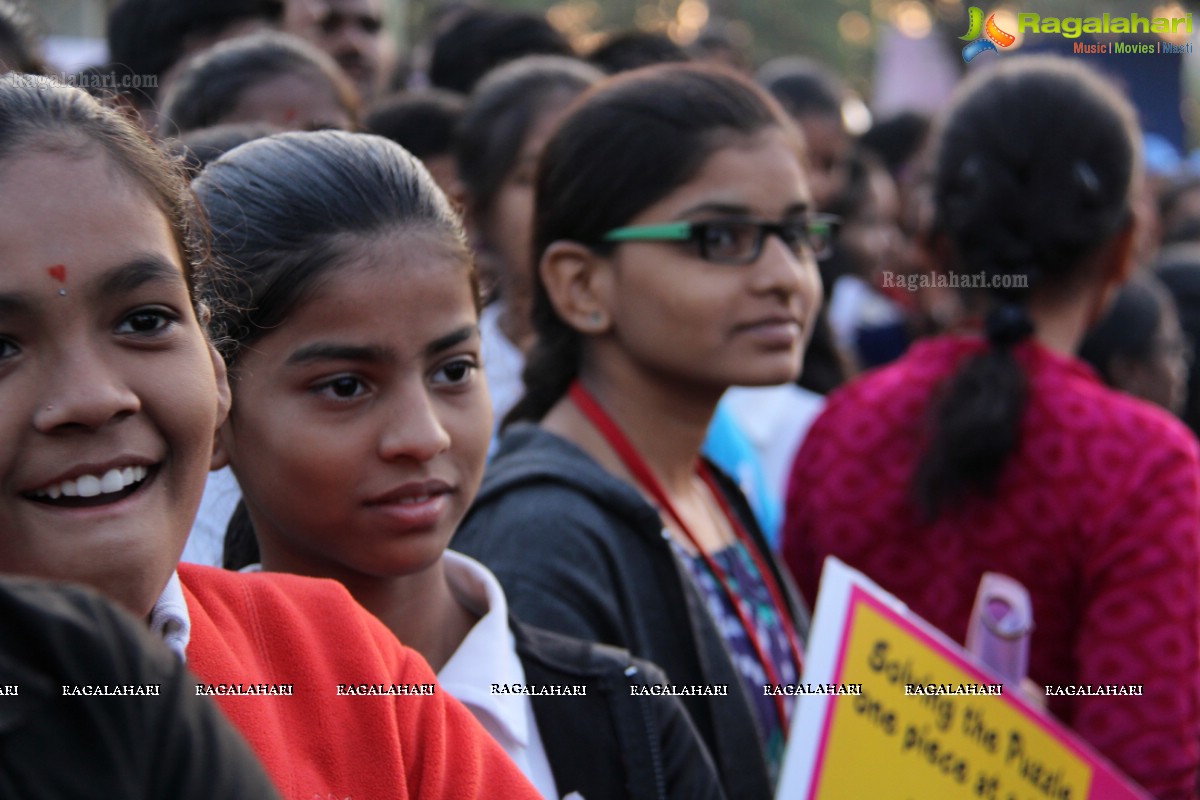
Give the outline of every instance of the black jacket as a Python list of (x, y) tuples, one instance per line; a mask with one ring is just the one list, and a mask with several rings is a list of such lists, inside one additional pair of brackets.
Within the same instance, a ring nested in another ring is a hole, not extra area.
[(527, 685), (586, 686), (586, 696), (533, 695), (529, 697), (560, 797), (577, 791), (587, 800), (724, 800), (712, 760), (678, 699), (665, 696), (634, 696), (630, 688), (666, 684), (665, 675), (651, 664), (633, 658), (625, 651), (511, 622)]
[[(682, 700), (715, 760), (726, 796), (740, 800), (771, 797), (772, 791), (761, 737), (749, 695), (701, 595), (670, 547), (658, 512), (633, 487), (611, 475), (574, 444), (532, 425), (516, 425), (505, 434), (474, 504), (451, 546), (481, 561), (499, 577), (514, 615), (525, 622), (572, 636), (619, 646), (660, 666), (676, 685), (727, 685), (728, 697), (690, 696)], [(808, 619), (789, 580), (781, 573), (739, 490), (714, 469), (723, 490), (786, 594), (804, 636)]]

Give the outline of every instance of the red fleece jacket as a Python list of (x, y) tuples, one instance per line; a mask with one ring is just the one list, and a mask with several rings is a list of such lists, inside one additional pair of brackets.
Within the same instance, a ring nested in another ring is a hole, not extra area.
[(436, 676), (420, 655), (405, 647), (337, 582), (275, 573), (248, 575), (181, 563), (178, 570), (192, 623), (187, 665), (206, 684), (292, 684), (292, 696), (218, 695), (214, 698), (251, 744), (283, 795), (296, 800), (374, 800), (378, 798), (540, 798), (521, 773), (466, 709), (437, 686), (433, 694), (348, 696), (338, 694), (338, 684), (436, 685)]

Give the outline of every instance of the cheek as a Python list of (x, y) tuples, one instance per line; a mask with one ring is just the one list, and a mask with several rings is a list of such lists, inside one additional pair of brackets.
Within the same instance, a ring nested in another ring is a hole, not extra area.
[(801, 297), (803, 305), (803, 311), (810, 322), (817, 316), (825, 300), (824, 289), (819, 269), (815, 260), (809, 260), (804, 267), (805, 271), (801, 286)]
[(224, 408), (213, 363), (204, 345), (198, 344), (195, 349), (196, 358), (186, 360), (191, 369), (153, 371), (151, 375), (152, 384), (147, 392), (162, 409), (162, 424), (170, 430), (172, 436), (178, 440), (196, 443), (204, 449), (203, 455), (206, 460), (211, 454), (211, 445), (217, 428), (224, 414)]
[(490, 398), (485, 390), (481, 390), (460, 406), (449, 408), (442, 413), (442, 422), (451, 437), (451, 446), (465, 478), (476, 488), (482, 477), (492, 436), (492, 420)]

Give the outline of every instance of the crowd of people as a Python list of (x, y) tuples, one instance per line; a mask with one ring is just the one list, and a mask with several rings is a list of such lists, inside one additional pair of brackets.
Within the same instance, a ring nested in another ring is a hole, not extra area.
[[(1002, 572), (1029, 590), (1034, 617), (1027, 685), (1140, 684), (1141, 696), (1053, 697), (1045, 709), (1156, 798), (1195, 798), (1200, 782), (1200, 373), (1190, 361), (1200, 333), (1200, 213), (1197, 178), (1147, 169), (1137, 114), (1114, 85), (1077, 60), (1007, 55), (965, 80), (937, 117), (909, 111), (852, 131), (844, 112), (852, 94), (836, 72), (806, 57), (781, 57), (759, 67), (713, 39), (687, 50), (660, 33), (624, 32), (583, 53), (541, 15), (447, 4), (412, 53), (397, 52), (375, 0), (121, 0), (108, 16), (109, 61), (73, 77), (50, 72), (19, 5), (0, 11), (0, 427), (8, 444), (0, 467), (0, 795), (22, 797), (772, 798), (787, 756), (797, 697), (762, 689), (804, 680), (809, 622), (829, 555), (858, 569), (961, 644), (983, 574)], [(931, 278), (954, 273), (981, 277), (965, 291)], [(138, 77), (108, 87), (86, 75)]]

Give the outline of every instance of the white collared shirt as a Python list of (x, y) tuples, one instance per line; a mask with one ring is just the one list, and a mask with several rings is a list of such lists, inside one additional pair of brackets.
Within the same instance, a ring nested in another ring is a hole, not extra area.
[(483, 364), (493, 408), (494, 424), (491, 451), (495, 450), (499, 427), (503, 419), (524, 394), (523, 372), (525, 364), (525, 357), (521, 350), (506, 337), (499, 327), (499, 321), (504, 309), (503, 300), (486, 306), (482, 311), (479, 324), (480, 328)]
[(162, 639), (170, 649), (186, 663), (186, 649), (190, 639), (190, 616), (180, 580), (177, 572), (173, 572), (160, 597), (152, 607), (149, 626), (152, 633)]
[(465, 705), (545, 798), (558, 798), (553, 776), (528, 696), (523, 694), (491, 694), (492, 683), (525, 684), (523, 667), (515, 649), (515, 639), (509, 626), (506, 600), (498, 579), (480, 563), (464, 555), (448, 550), (443, 557), (446, 578), (457, 601), (481, 617), (437, 676), (440, 684), (447, 692)]

